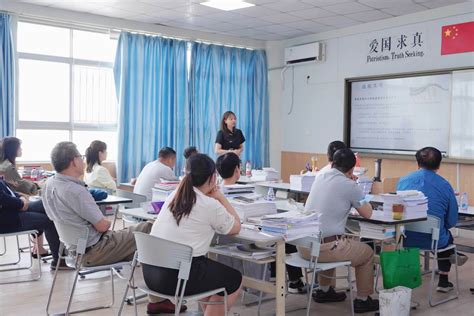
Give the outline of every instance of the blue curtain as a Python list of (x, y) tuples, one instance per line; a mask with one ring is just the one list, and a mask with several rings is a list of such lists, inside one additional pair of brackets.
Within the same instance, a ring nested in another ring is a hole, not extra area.
[(242, 157), (243, 162), (250, 160), (253, 167), (259, 168), (269, 165), (269, 116), (267, 84), (267, 68), (265, 51), (259, 50), (251, 50), (199, 43), (194, 43), (192, 47), (190, 85), (191, 119), (190, 126), (193, 144), (202, 152), (215, 157), (214, 150), (215, 140), (223, 113), (230, 110), (237, 114), (237, 128), (241, 129), (246, 139)]
[(14, 69), (15, 62), (11, 22), (11, 16), (4, 13), (0, 13), (0, 137), (10, 136), (14, 135), (14, 82), (15, 84)]
[(134, 34), (123, 32), (119, 40), (114, 68), (114, 74), (119, 110), (118, 158), (117, 173), (119, 181), (126, 181), (139, 174), (145, 164), (156, 159), (160, 148), (167, 146), (174, 148), (177, 152), (177, 166), (175, 170), (180, 170), (182, 163), (182, 152), (189, 142), (189, 131), (186, 127), (186, 120), (189, 116), (188, 84), (187, 79), (187, 42), (153, 36)]

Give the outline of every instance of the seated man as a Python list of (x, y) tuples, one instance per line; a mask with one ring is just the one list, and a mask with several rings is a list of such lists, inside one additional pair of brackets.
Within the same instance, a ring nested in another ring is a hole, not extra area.
[[(420, 169), (402, 178), (401, 177), (397, 186), (397, 190), (420, 190), (428, 199), (428, 214), (439, 218), (440, 222), (440, 232), (438, 248), (441, 249), (453, 244), (453, 238), (449, 230), (456, 225), (458, 216), (458, 205), (454, 194), (454, 190), (447, 180), (437, 174), (439, 168), (442, 160), (442, 154), (438, 149), (431, 147), (425, 147), (416, 152), (416, 160)], [(439, 276), (437, 291), (446, 293), (453, 289), (453, 284), (447, 280), (451, 265), (450, 261), (454, 261), (454, 249), (439, 253), (438, 257), (441, 259), (451, 257), (451, 260), (438, 260)], [(421, 247), (427, 249), (431, 249), (431, 235), (412, 232), (407, 232), (407, 238), (404, 242), (405, 246), (410, 246)], [(460, 254), (458, 260), (458, 264), (463, 264), (468, 260), (466, 256)]]
[(183, 155), (186, 160), (190, 157), (194, 155), (199, 153), (199, 152), (195, 146), (190, 146), (184, 149)]
[(148, 200), (152, 200), (152, 189), (156, 183), (161, 183), (161, 179), (170, 180), (178, 180), (173, 170), (176, 163), (176, 152), (172, 148), (168, 147), (163, 147), (159, 152), (158, 159), (147, 164), (142, 170), (137, 178), (133, 193), (140, 194), (146, 196)]
[[(240, 159), (237, 154), (230, 152), (218, 157), (216, 164), (217, 171), (223, 180), (222, 185), (232, 185), (236, 183), (240, 177)], [(288, 287), (288, 292), (295, 294), (302, 294), (306, 293), (306, 287), (301, 279), (303, 275), (301, 269), (299, 268), (287, 265), (287, 269), (289, 282)], [(286, 244), (285, 249), (287, 254), (295, 253), (297, 250), (294, 245)], [(272, 276), (276, 275), (275, 264), (271, 262), (270, 268)]]
[[(71, 142), (60, 142), (53, 149), (51, 155), (52, 164), (57, 174), (46, 182), (43, 194), (43, 200), (47, 215), (54, 221), (59, 221), (74, 225), (84, 226), (89, 230), (86, 253), (83, 257), (84, 266), (106, 265), (124, 261), (132, 261), (136, 248), (133, 232), (137, 231), (149, 233), (152, 225), (147, 222), (118, 231), (110, 231), (111, 222), (105, 218), (81, 179), (84, 173), (85, 163), (75, 144)], [(163, 301), (151, 306), (160, 312), (174, 310), (170, 301)]]
[[(322, 236), (322, 242), (318, 262), (350, 261), (356, 272), (357, 296), (353, 303), (355, 313), (362, 313), (379, 310), (379, 301), (371, 298), (374, 288), (373, 255), (373, 251), (368, 245), (344, 237), (346, 223), (350, 211), (353, 206), (363, 217), (370, 218), (372, 214), (372, 209), (369, 203), (364, 202), (364, 194), (352, 178), (356, 159), (354, 153), (349, 149), (339, 149), (333, 156), (332, 169), (322, 174), (315, 179), (305, 206), (305, 210), (316, 210), (321, 212), (320, 225)], [(319, 288), (312, 298), (319, 303), (342, 301), (346, 298), (346, 293), (338, 293), (334, 291), (335, 280), (322, 276), (335, 276), (335, 270), (330, 270), (318, 274)], [(310, 259), (309, 249), (300, 248), (300, 252), (303, 258)]]
[(337, 150), (346, 148), (346, 145), (341, 141), (334, 141), (328, 144), (327, 152), (328, 164), (319, 171), (321, 172), (331, 170), (331, 166), (333, 161), (333, 156), (334, 154)]

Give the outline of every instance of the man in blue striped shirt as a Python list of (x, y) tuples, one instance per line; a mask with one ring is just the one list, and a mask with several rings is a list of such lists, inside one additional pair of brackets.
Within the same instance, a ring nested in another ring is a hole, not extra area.
[[(416, 160), (420, 169), (401, 178), (397, 186), (397, 190), (420, 190), (428, 199), (428, 214), (439, 218), (440, 222), (440, 233), (438, 245), (438, 249), (445, 248), (453, 243), (453, 238), (449, 230), (456, 225), (458, 216), (458, 206), (453, 189), (447, 180), (437, 174), (442, 159), (442, 155), (440, 151), (433, 147), (425, 147), (416, 152)], [(438, 260), (439, 276), (439, 280), (437, 290), (441, 292), (448, 292), (454, 288), (452, 283), (447, 280), (451, 265), (451, 261), (454, 261), (454, 250), (451, 249), (438, 254), (439, 259), (448, 258), (453, 258), (450, 260)], [(421, 233), (407, 232), (407, 239), (404, 245), (430, 249), (431, 247), (431, 236), (427, 234)], [(462, 256), (459, 263), (464, 263), (467, 256)]]

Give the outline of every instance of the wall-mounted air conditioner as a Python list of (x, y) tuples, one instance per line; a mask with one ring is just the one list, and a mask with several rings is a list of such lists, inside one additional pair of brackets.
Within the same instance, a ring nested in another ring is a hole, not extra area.
[(301, 63), (314, 62), (320, 62), (324, 60), (325, 55), (324, 48), (324, 44), (320, 42), (315, 42), (317, 43), (313, 43), (301, 45), (285, 48), (285, 57), (284, 55), (286, 65), (293, 65)]

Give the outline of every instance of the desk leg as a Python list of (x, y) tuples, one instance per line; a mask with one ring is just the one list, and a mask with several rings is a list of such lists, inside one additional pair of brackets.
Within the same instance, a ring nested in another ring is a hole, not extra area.
[(400, 239), (401, 233), (401, 226), (403, 225), (397, 224), (395, 226), (396, 240), (397, 244)]
[(276, 284), (275, 288), (276, 294), (275, 292), (276, 302), (276, 316), (285, 316), (285, 290), (286, 289), (285, 282), (286, 278), (285, 277), (286, 270), (285, 265), (285, 243), (282, 239), (282, 241), (277, 242), (276, 249)]

